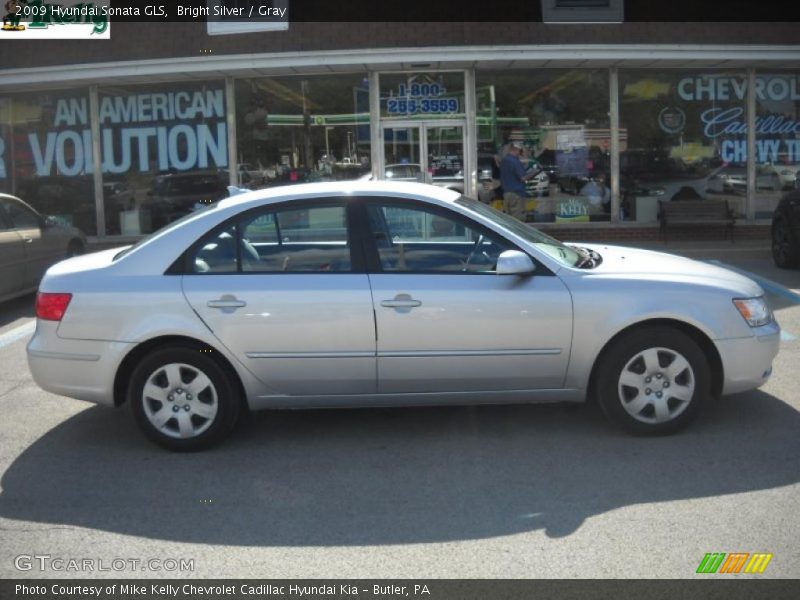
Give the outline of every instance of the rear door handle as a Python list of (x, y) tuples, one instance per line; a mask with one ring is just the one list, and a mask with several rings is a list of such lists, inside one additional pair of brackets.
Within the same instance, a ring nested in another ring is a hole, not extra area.
[(236, 299), (235, 296), (229, 295), (223, 295), (220, 299), (208, 301), (206, 305), (210, 308), (225, 309), (232, 309), (244, 307), (248, 304), (245, 301)]
[(422, 302), (413, 298), (408, 294), (397, 294), (394, 299), (381, 301), (381, 306), (389, 308), (412, 308), (421, 306)]

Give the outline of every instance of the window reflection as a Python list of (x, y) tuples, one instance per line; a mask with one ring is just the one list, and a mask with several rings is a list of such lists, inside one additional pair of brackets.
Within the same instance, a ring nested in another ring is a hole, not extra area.
[(609, 83), (607, 70), (539, 70), (479, 71), (476, 76), (479, 198), (501, 209), (503, 192), (500, 182), (499, 164), (507, 151), (509, 142), (520, 142), (524, 147), (520, 157), (526, 171), (537, 173), (526, 183), (525, 220), (537, 222), (571, 222), (606, 221), (610, 219), (610, 174)]
[(369, 80), (365, 74), (324, 77), (280, 77), (240, 80), (236, 82), (236, 103), (239, 170), (238, 177), (240, 184), (251, 189), (308, 182), (353, 179), (369, 175), (370, 167)]
[(741, 73), (732, 72), (627, 70), (620, 72), (620, 121), (627, 134), (627, 145), (620, 150), (620, 186), (622, 214), (625, 220), (634, 220), (644, 223), (658, 221), (659, 202), (708, 199), (723, 201), (740, 217), (746, 213), (746, 131), (744, 127), (746, 99), (746, 77)]

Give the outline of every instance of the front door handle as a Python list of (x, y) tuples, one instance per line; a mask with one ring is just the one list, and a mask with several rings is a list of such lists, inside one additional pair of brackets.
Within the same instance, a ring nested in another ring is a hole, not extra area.
[(381, 301), (381, 306), (389, 308), (412, 308), (421, 306), (422, 302), (414, 299), (408, 294), (397, 294), (394, 299)]
[(248, 304), (245, 301), (236, 299), (236, 297), (231, 295), (223, 295), (220, 299), (208, 301), (206, 305), (210, 308), (227, 309), (234, 309), (244, 307)]

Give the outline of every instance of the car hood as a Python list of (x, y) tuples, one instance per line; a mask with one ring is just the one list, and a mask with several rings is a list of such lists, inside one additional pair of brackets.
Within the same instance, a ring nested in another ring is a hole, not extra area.
[(603, 276), (618, 276), (626, 279), (637, 278), (651, 281), (655, 280), (679, 283), (697, 284), (724, 289), (745, 297), (759, 296), (764, 294), (763, 289), (751, 279), (731, 270), (712, 264), (662, 252), (626, 247), (597, 244), (587, 244), (577, 243), (573, 245), (596, 250), (603, 258), (601, 265), (585, 272)]

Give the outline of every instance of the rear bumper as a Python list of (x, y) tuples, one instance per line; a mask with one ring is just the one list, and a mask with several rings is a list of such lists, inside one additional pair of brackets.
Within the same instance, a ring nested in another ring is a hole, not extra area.
[(774, 321), (769, 324), (753, 330), (754, 336), (749, 338), (742, 338), (719, 340), (714, 342), (719, 352), (722, 363), (724, 376), (722, 394), (727, 395), (747, 391), (762, 386), (769, 378), (772, 371), (772, 362), (779, 350), (780, 342), (780, 326)]
[(132, 345), (128, 343), (64, 339), (57, 337), (56, 330), (59, 324), (39, 320), (34, 334), (27, 347), (28, 364), (33, 378), (37, 385), (48, 392), (108, 406), (114, 406), (113, 383), (118, 366)]

